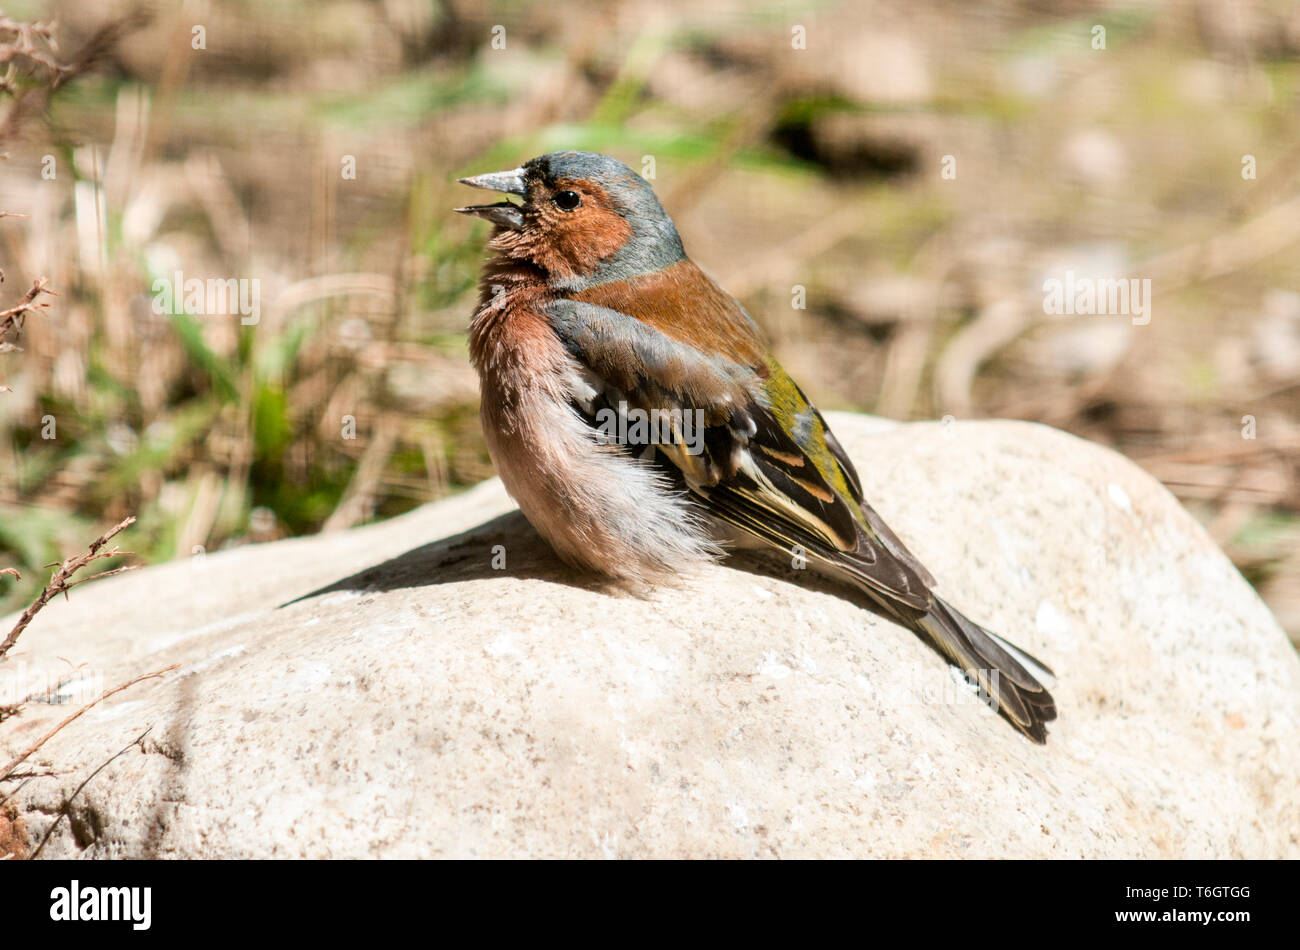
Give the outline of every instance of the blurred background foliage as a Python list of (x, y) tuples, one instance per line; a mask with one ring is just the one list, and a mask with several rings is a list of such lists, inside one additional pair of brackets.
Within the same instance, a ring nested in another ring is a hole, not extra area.
[[(29, 117), (1, 92), (0, 209), (31, 216), (0, 219), (1, 310), (43, 275), (60, 295), (21, 331), (21, 352), (1, 353), (0, 565), (21, 568), (23, 581), (0, 576), (0, 612), (31, 598), (53, 562), (130, 513), (140, 520), (121, 540), (149, 561), (382, 519), (490, 477), (465, 339), (488, 227), (448, 212), (469, 199), (456, 176), (508, 167), (553, 148), (597, 149), (646, 169), (695, 259), (743, 301), (771, 338), (779, 357), (823, 409), (856, 409), (901, 419), (1008, 417), (1041, 421), (1115, 447), (1162, 480), (1198, 516), (1294, 635), (1300, 633), (1300, 7), (1289, 0), (1201, 0), (783, 3), (743, 0), (601, 4), (443, 0), (218, 0), (159, 4)], [(1044, 315), (1042, 281), (1069, 268), (1081, 275), (1153, 279), (1152, 321)], [(261, 322), (244, 327), (237, 316), (154, 313), (152, 282), (180, 270), (188, 277), (260, 280)], [(60, 51), (73, 51), (140, 6), (114, 0), (3, 1), (14, 20), (53, 20)], [(1245, 155), (1254, 156), (1257, 178), (1242, 177)], [(957, 177), (940, 175), (949, 154)]]

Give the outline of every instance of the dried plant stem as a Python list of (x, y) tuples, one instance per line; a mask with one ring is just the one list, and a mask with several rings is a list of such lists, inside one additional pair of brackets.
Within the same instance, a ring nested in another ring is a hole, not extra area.
[(56, 734), (89, 710), (115, 694), (147, 679), (157, 678), (178, 668), (180, 664), (173, 664), (162, 669), (141, 675), (104, 692), (94, 700), (88, 703), (64, 719), (24, 751), (0, 769), (0, 781), (5, 781), (11, 777), (15, 769), (36, 752)]
[(70, 66), (57, 62), (54, 56), (58, 51), (51, 24), (19, 22), (0, 12), (0, 32), (11, 34), (0, 47), (0, 63), (8, 66), (0, 87), (11, 92), (14, 75), (12, 60), (20, 58), (43, 67), (49, 73), (51, 81), (60, 83), (74, 70)]
[[(68, 583), (77, 571), (96, 560), (129, 555), (134, 552), (124, 552), (115, 547), (107, 552), (100, 550), (116, 535), (135, 522), (136, 518), (131, 516), (121, 522), (92, 542), (87, 552), (65, 560), (58, 567), (48, 584), (37, 598), (20, 616), (15, 626), (0, 645), (0, 660), (4, 657), (33, 618), (48, 602), (60, 593), (64, 593), (86, 580), (93, 580), (132, 569), (138, 565), (112, 570), (72, 583)], [(18, 574), (12, 569), (6, 569), (6, 573)]]
[(21, 327), (23, 319), (28, 312), (48, 307), (48, 303), (37, 299), (42, 295), (58, 295), (53, 291), (47, 288), (47, 279), (42, 277), (34, 282), (32, 286), (18, 303), (14, 306), (0, 311), (0, 335), (13, 326)]

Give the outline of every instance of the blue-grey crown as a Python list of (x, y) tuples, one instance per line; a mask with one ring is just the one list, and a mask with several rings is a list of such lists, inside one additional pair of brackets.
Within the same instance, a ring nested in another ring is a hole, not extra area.
[(579, 151), (561, 151), (539, 156), (523, 165), (526, 175), (536, 175), (549, 183), (565, 179), (580, 179), (594, 182), (605, 190), (633, 229), (633, 236), (622, 249), (603, 263), (594, 276), (583, 283), (599, 283), (631, 277), (659, 270), (685, 257), (680, 238), (672, 221), (662, 206), (649, 183), (622, 162), (603, 154)]

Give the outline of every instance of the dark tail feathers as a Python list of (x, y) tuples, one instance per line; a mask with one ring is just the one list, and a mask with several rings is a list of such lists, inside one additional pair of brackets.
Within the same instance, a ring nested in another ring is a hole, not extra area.
[(1002, 715), (1033, 741), (1040, 744), (1046, 741), (1046, 723), (1057, 717), (1055, 703), (1047, 688), (1052, 684), (1053, 673), (1045, 664), (992, 632), (975, 623), (945, 602), (936, 597), (930, 612), (917, 616), (914, 622), (954, 664), (964, 671), (990, 701), (995, 700)]

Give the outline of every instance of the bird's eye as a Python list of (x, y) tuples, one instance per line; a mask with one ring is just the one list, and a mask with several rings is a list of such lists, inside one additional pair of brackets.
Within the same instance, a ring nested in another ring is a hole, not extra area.
[(567, 190), (558, 192), (553, 199), (556, 206), (562, 210), (566, 211), (570, 211), (574, 210), (581, 205), (581, 198), (575, 191)]

